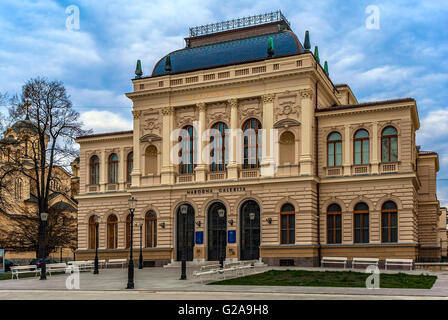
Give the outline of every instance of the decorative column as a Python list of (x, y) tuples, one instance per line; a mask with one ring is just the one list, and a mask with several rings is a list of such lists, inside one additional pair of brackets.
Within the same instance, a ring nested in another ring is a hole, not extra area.
[(348, 125), (344, 125), (346, 126), (344, 128), (345, 132), (344, 134), (345, 138), (343, 141), (344, 148), (343, 157), (343, 164), (344, 176), (350, 176), (351, 174), (351, 161), (352, 157), (350, 155), (350, 147), (351, 143), (350, 134), (350, 129)]
[(173, 162), (171, 160), (171, 152), (173, 144), (171, 140), (171, 134), (174, 129), (174, 108), (170, 106), (162, 108), (162, 122), (163, 126), (162, 131), (162, 159), (161, 180), (161, 184), (175, 184), (175, 175)]
[(207, 127), (205, 127), (206, 121), (206, 107), (205, 103), (197, 103), (197, 107), (199, 111), (199, 126), (196, 128), (197, 132), (197, 148), (196, 161), (197, 165), (195, 169), (195, 182), (205, 182), (206, 180), (207, 171), (206, 164), (204, 164), (202, 160), (202, 156), (203, 148), (204, 144), (202, 140), (202, 136)]
[(107, 169), (106, 150), (104, 149), (101, 150), (100, 161), (100, 182), (99, 180), (100, 186), (100, 190), (101, 192), (105, 192), (106, 191), (107, 177)]
[(301, 153), (299, 162), (300, 164), (300, 171), (301, 175), (313, 175), (313, 159), (312, 155), (313, 145), (313, 138), (314, 134), (313, 130), (314, 118), (314, 111), (313, 98), (314, 94), (313, 90), (308, 88), (300, 90), (301, 98), (302, 123), (301, 124)]
[(236, 134), (238, 127), (238, 103), (237, 99), (231, 99), (227, 101), (230, 106), (230, 128), (229, 145), (230, 152), (229, 157), (229, 162), (227, 166), (227, 178), (233, 180), (238, 180), (238, 165), (237, 160), (238, 142)]
[(371, 156), (371, 174), (379, 174), (379, 165), (378, 144), (378, 124), (377, 122), (373, 122), (372, 130), (372, 134), (371, 141), (372, 139), (371, 149), (372, 147)]
[(126, 173), (126, 162), (124, 154), (124, 150), (125, 149), (121, 148), (119, 154), (119, 181), (118, 179), (119, 185), (119, 190), (123, 190), (125, 189)]
[(133, 170), (131, 174), (132, 180), (132, 187), (139, 187), (140, 185), (141, 174), (140, 165), (141, 160), (140, 143), (140, 120), (142, 111), (136, 111), (132, 111), (134, 120), (133, 127)]
[(274, 117), (274, 106), (273, 108), (275, 94), (266, 94), (262, 96), (263, 102), (263, 119), (262, 128), (264, 129), (265, 137), (266, 137), (264, 141), (262, 141), (262, 152), (261, 171), (261, 175), (266, 176), (273, 176), (275, 171), (274, 168), (275, 164), (273, 142), (274, 137), (272, 133)]

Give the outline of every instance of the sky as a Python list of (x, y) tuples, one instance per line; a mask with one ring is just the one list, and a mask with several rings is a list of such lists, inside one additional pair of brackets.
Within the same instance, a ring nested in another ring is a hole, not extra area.
[[(132, 129), (131, 102), (123, 93), (132, 91), (131, 84), (137, 59), (141, 59), (144, 75), (150, 75), (156, 62), (169, 52), (183, 48), (190, 27), (279, 10), (283, 12), (302, 44), (305, 30), (309, 30), (312, 48), (318, 44), (321, 61), (328, 60), (330, 77), (334, 83), (348, 83), (360, 102), (408, 97), (416, 98), (421, 125), (417, 135), (417, 143), (424, 150), (439, 152), (438, 195), (442, 205), (448, 205), (448, 61), (448, 7), (445, 1), (401, 1), (323, 0), (265, 1), (243, 0), (212, 1), (206, 0), (110, 0), (106, 1), (68, 0), (0, 0), (0, 93), (20, 94), (22, 84), (31, 78), (41, 76), (63, 82), (87, 129), (92, 127), (96, 133)], [(79, 20), (74, 18), (79, 11)]]

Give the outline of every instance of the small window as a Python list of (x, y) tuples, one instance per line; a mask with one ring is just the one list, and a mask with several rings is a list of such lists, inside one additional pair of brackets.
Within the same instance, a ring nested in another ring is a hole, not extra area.
[(341, 209), (338, 204), (331, 204), (327, 210), (327, 243), (331, 244), (342, 243), (342, 228)]
[(109, 183), (118, 183), (118, 168), (119, 162), (117, 154), (114, 153), (109, 156)]
[(328, 166), (330, 167), (337, 166), (341, 166), (342, 164), (342, 139), (341, 135), (337, 132), (332, 132), (328, 137), (327, 146), (328, 162)]
[(126, 180), (129, 184), (131, 181), (132, 176), (131, 176), (133, 169), (133, 152), (130, 152), (127, 157), (127, 178)]
[(107, 222), (107, 247), (110, 249), (116, 249), (118, 246), (118, 220), (116, 216), (112, 214), (108, 217)]
[(394, 127), (390, 126), (384, 129), (382, 133), (381, 147), (382, 155), (382, 162), (397, 162), (398, 160), (398, 136), (397, 131)]
[(361, 164), (368, 164), (369, 162), (369, 134), (366, 130), (362, 129), (356, 132), (354, 138), (354, 162), (356, 165)]
[(157, 219), (156, 215), (154, 211), (150, 211), (146, 213), (145, 220), (145, 231), (146, 243), (146, 247), (150, 248), (151, 247), (156, 247), (157, 245)]
[(94, 185), (98, 185), (99, 183), (99, 175), (100, 167), (99, 169), (100, 163), (98, 156), (95, 155), (90, 158), (90, 184)]
[(243, 169), (255, 168), (259, 168), (262, 153), (262, 149), (261, 124), (259, 120), (253, 118), (246, 121), (243, 126), (243, 138), (244, 142), (243, 149), (243, 154), (244, 160), (243, 165)]
[(295, 244), (295, 212), (294, 207), (290, 204), (286, 204), (282, 206), (280, 214), (281, 231), (281, 244)]
[(397, 208), (396, 204), (392, 201), (388, 201), (383, 204), (381, 212), (382, 226), (382, 242), (387, 243), (392, 243), (398, 241), (398, 217)]
[(369, 207), (364, 203), (358, 203), (354, 209), (354, 243), (369, 243)]

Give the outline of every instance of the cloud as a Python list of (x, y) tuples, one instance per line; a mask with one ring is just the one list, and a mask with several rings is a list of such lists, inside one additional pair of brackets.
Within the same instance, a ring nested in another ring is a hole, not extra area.
[(85, 129), (93, 129), (94, 133), (100, 133), (122, 131), (132, 130), (133, 122), (129, 119), (123, 117), (116, 113), (108, 111), (103, 111), (94, 110), (90, 111), (82, 112), (79, 119), (83, 122)]

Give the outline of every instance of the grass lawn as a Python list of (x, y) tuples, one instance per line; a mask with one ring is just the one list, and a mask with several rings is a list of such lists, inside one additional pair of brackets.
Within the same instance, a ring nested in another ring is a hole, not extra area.
[[(294, 270), (271, 270), (266, 272), (247, 276), (210, 283), (212, 285), (249, 285), (272, 286), (307, 286), (330, 287), (366, 287), (365, 282), (367, 278), (370, 274), (358, 272), (346, 271), (341, 272), (335, 271), (316, 271)], [(380, 274), (380, 288), (397, 288), (420, 289), (431, 289), (438, 276), (424, 275), (410, 275), (402, 273), (396, 274)]]
[[(19, 274), (19, 280), (23, 278), (28, 278), (32, 277), (39, 278), (40, 276), (38, 273), (37, 277), (35, 272), (30, 272), (32, 273), (25, 273)], [(3, 280), (11, 280), (11, 272), (8, 272), (0, 274), (0, 281)], [(53, 271), (52, 276), (55, 275), (65, 274), (65, 272), (54, 272)], [(47, 274), (47, 278), (51, 277), (49, 276), (51, 275)], [(16, 279), (16, 277), (13, 278)]]

